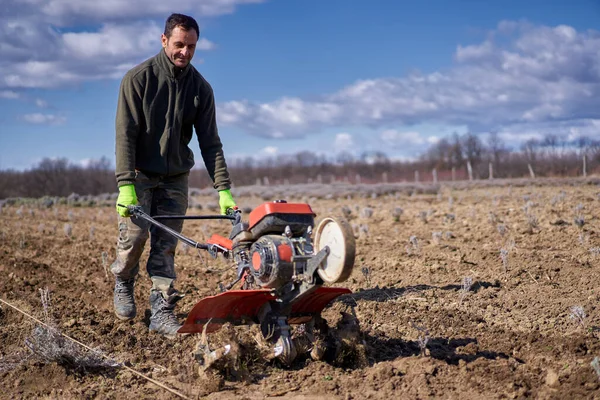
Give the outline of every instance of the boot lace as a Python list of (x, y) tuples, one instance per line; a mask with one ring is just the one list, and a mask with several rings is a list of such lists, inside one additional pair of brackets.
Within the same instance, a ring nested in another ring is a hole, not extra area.
[(158, 323), (165, 328), (180, 327), (181, 325), (177, 319), (175, 315), (172, 307), (162, 307), (156, 312), (156, 316), (155, 318)]
[(119, 300), (125, 300), (133, 298), (134, 279), (129, 280), (117, 280), (115, 286), (115, 292)]

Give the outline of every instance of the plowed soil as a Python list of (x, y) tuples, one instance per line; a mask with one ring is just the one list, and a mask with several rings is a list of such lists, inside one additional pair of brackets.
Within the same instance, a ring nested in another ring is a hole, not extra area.
[[(0, 303), (0, 398), (159, 398), (178, 398), (172, 393), (125, 368), (85, 369), (70, 362), (45, 360), (32, 354), (28, 346), (37, 324), (31, 317), (55, 323), (62, 333), (190, 398), (230, 398), (253, 399), (273, 397), (296, 399), (463, 398), (600, 398), (600, 378), (592, 363), (600, 353), (600, 187), (595, 183), (575, 181), (571, 184), (473, 187), (440, 186), (433, 189), (375, 196), (363, 191), (351, 195), (286, 199), (290, 201), (308, 201), (319, 218), (345, 214), (355, 229), (357, 251), (354, 272), (344, 285), (354, 292), (335, 300), (322, 315), (334, 325), (344, 313), (357, 316), (360, 332), (356, 342), (364, 351), (337, 363), (299, 357), (290, 368), (256, 358), (244, 358), (244, 372), (217, 369), (203, 375), (193, 354), (200, 335), (185, 336), (170, 340), (148, 332), (150, 280), (144, 270), (147, 249), (142, 258), (142, 270), (135, 287), (138, 317), (126, 323), (115, 318), (112, 307), (113, 278), (107, 268), (114, 258), (117, 231), (114, 207), (74, 207), (66, 205), (48, 208), (3, 206), (0, 216), (0, 298), (30, 315)], [(201, 297), (218, 294), (218, 283), (231, 283), (236, 271), (227, 261), (179, 245), (176, 256), (178, 289), (187, 295), (176, 307), (181, 320)], [(201, 242), (214, 233), (228, 235), (231, 225), (225, 221), (195, 221), (185, 221), (183, 234)], [(204, 205), (203, 209), (192, 207), (187, 214), (214, 214), (205, 206), (215, 204), (215, 197), (195, 197), (194, 203)], [(236, 200), (246, 211), (269, 199), (239, 195)], [(50, 294), (49, 315), (45, 317), (39, 290), (47, 288)], [(213, 346), (226, 344), (227, 336), (208, 335)]]

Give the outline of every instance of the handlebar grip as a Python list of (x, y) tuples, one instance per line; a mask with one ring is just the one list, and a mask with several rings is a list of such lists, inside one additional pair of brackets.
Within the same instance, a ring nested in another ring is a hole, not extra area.
[(237, 207), (239, 206), (234, 206), (233, 208), (231, 207), (226, 210), (226, 215), (235, 217), (235, 220), (232, 220), (232, 225), (235, 225), (241, 222), (241, 217), (242, 211)]
[(119, 203), (117, 203), (117, 206), (121, 207), (126, 208), (131, 211), (135, 209), (138, 206), (136, 205), (126, 205)]
[(227, 208), (226, 213), (226, 215), (234, 215), (237, 211), (238, 213), (239, 209), (238, 206), (234, 206), (233, 208), (231, 207)]

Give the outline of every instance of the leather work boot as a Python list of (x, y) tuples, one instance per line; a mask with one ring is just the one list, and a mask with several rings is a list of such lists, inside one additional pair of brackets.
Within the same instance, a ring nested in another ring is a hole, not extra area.
[(151, 291), (150, 298), (151, 312), (149, 330), (161, 334), (170, 339), (175, 338), (178, 330), (181, 326), (174, 313), (174, 309), (177, 302), (184, 297), (177, 290), (170, 288), (168, 292), (169, 293), (167, 298), (165, 298), (161, 290), (153, 289)]
[(135, 278), (124, 280), (116, 276), (114, 291), (114, 307), (116, 316), (122, 320), (128, 320), (133, 319), (136, 315), (136, 307), (134, 297), (134, 288)]

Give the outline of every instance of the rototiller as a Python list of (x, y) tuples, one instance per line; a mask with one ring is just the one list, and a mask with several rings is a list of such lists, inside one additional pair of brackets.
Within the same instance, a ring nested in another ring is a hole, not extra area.
[[(334, 298), (352, 292), (348, 289), (323, 285), (344, 282), (352, 272), (355, 256), (355, 242), (352, 230), (348, 223), (343, 219), (329, 217), (322, 219), (317, 228), (313, 230), (316, 215), (307, 203), (287, 203), (284, 199), (262, 204), (249, 213), (249, 222), (242, 221), (241, 211), (230, 209), (227, 216), (149, 216), (138, 206), (130, 207), (131, 214), (165, 230), (190, 246), (208, 251), (215, 258), (219, 253), (229, 259), (233, 259), (237, 268), (237, 275), (234, 281), (227, 285), (220, 284), (221, 293), (200, 300), (189, 313), (179, 333), (190, 333), (215, 332), (225, 323), (236, 325), (259, 324), (264, 338), (274, 346), (274, 355), (289, 366), (299, 352), (310, 351), (312, 358), (319, 358), (326, 349), (316, 347), (313, 331), (323, 329), (324, 320), (320, 316), (322, 311)], [(184, 236), (159, 222), (162, 219), (230, 219), (233, 225), (229, 238), (214, 234), (206, 243), (199, 243)], [(302, 324), (303, 337), (314, 343), (300, 345), (291, 332), (291, 324)]]

